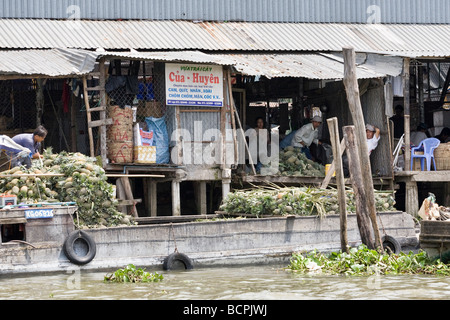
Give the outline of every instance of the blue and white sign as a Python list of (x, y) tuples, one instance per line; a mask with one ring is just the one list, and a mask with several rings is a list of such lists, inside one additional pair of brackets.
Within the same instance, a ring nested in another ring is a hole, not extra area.
[(28, 219), (48, 218), (52, 218), (53, 216), (53, 209), (28, 209), (30, 210), (25, 210), (25, 218)]
[(166, 100), (167, 105), (190, 106), (223, 107), (223, 70), (222, 66), (216, 65), (190, 64), (166, 63), (165, 68)]

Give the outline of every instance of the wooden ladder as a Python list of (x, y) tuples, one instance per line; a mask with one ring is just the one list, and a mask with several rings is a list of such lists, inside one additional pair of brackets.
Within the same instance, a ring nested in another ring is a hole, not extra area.
[[(86, 110), (87, 118), (88, 131), (90, 150), (90, 156), (93, 157), (95, 156), (94, 145), (94, 141), (93, 137), (92, 128), (96, 127), (100, 127), (100, 141), (101, 155), (103, 166), (106, 162), (107, 157), (106, 150), (106, 126), (112, 124), (113, 122), (111, 118), (106, 118), (106, 99), (105, 84), (106, 80), (105, 78), (106, 74), (104, 66), (104, 59), (101, 60), (99, 64), (100, 73), (91, 73), (91, 75), (98, 74), (100, 81), (99, 85), (95, 87), (87, 87), (87, 77), (84, 75), (82, 79), (83, 83), (83, 92)], [(100, 91), (100, 107), (90, 108), (89, 99), (89, 95), (87, 94), (91, 91)], [(100, 120), (92, 121), (91, 112), (100, 112)]]

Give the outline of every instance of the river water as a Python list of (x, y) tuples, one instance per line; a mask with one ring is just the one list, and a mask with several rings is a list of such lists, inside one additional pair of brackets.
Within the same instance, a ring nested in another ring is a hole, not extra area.
[(163, 274), (164, 280), (157, 283), (106, 283), (102, 280), (108, 272), (91, 272), (74, 269), (65, 273), (61, 273), (26, 276), (0, 276), (0, 300), (21, 300), (25, 299), (36, 300), (115, 300), (119, 299), (146, 300), (301, 300), (307, 299), (322, 300), (336, 299), (341, 300), (370, 300), (374, 299), (389, 300), (431, 299), (446, 300), (450, 298), (450, 277), (417, 275), (375, 276), (329, 276), (317, 274), (301, 275), (284, 270), (285, 265), (264, 265), (256, 266), (222, 267), (196, 268), (192, 270), (165, 271), (147, 268), (147, 272), (157, 272)]

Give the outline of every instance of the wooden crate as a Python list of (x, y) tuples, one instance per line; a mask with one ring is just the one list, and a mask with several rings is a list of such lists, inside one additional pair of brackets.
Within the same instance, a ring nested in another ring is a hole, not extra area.
[(156, 163), (156, 146), (134, 146), (134, 162), (137, 163)]

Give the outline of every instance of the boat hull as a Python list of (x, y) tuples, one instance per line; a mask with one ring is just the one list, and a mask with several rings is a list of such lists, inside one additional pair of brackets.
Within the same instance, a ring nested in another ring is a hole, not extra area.
[[(96, 243), (96, 254), (93, 260), (83, 266), (75, 265), (68, 260), (63, 251), (63, 238), (70, 232), (65, 230), (60, 242), (35, 243), (34, 248), (24, 244), (4, 245), (0, 246), (0, 273), (43, 272), (61, 271), (74, 269), (91, 270), (108, 270), (122, 267), (130, 263), (141, 266), (161, 268), (165, 258), (176, 250), (187, 255), (192, 261), (194, 267), (283, 262), (288, 262), (293, 252), (316, 250), (327, 252), (340, 250), (340, 228), (338, 215), (330, 215), (323, 218), (312, 216), (298, 216), (259, 218), (207, 220), (191, 222), (104, 228), (84, 230)], [(387, 234), (397, 239), (403, 248), (415, 248), (418, 244), (413, 217), (403, 212), (378, 213), (381, 222), (380, 229), (382, 235)], [(354, 247), (361, 243), (355, 214), (348, 214), (347, 229), (349, 245)]]

